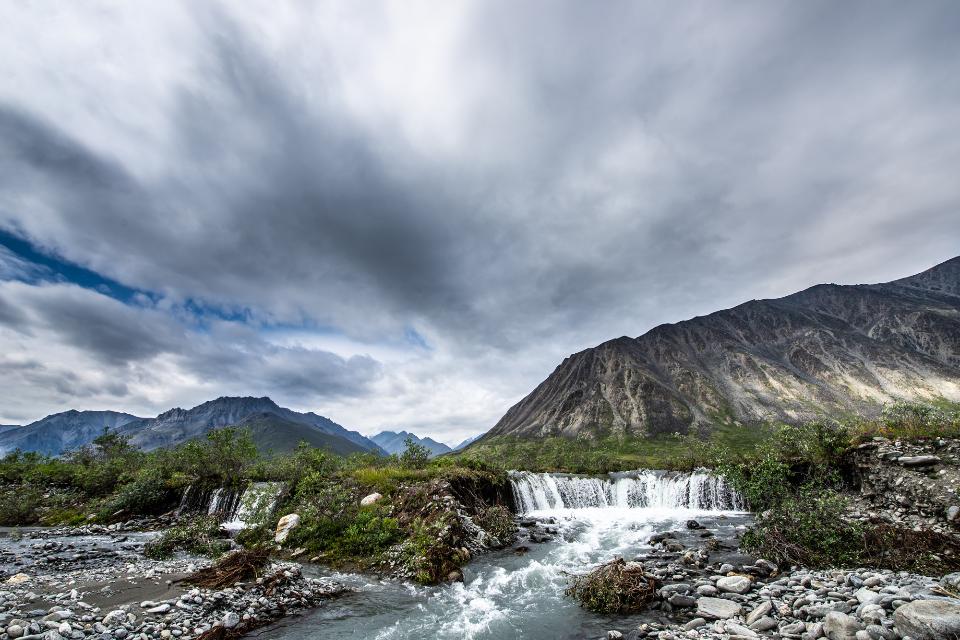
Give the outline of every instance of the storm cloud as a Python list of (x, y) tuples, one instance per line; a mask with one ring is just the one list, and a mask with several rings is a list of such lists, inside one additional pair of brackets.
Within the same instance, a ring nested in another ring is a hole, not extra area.
[[(32, 267), (0, 253), (0, 336), (8, 357), (58, 370), (43, 354), (52, 342), (74, 356), (81, 383), (0, 403), (0, 418), (73, 406), (78, 398), (140, 413), (221, 391), (276, 395), (295, 408), (312, 409), (366, 432), (398, 426), (452, 441), (486, 428), (568, 354), (603, 341), (759, 297), (782, 295), (818, 282), (879, 281), (914, 273), (957, 254), (960, 140), (948, 134), (960, 128), (960, 10), (954, 2), (561, 3), (531, 2), (258, 4), (170, 3), (143, 10), (113, 5), (48, 8), (21, 4), (0, 10), (9, 35), (0, 42), (0, 158), (0, 228), (47, 254), (145, 294), (134, 302), (23, 272)], [(99, 378), (122, 382), (111, 393)]]

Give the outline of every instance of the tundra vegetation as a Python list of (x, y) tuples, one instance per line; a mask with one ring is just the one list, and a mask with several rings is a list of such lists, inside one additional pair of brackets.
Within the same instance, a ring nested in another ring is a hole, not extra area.
[[(708, 438), (696, 434), (650, 439), (607, 438), (574, 442), (557, 438), (534, 442), (504, 439), (481, 442), (460, 453), (430, 459), (428, 451), (412, 442), (401, 455), (354, 454), (346, 458), (304, 445), (285, 455), (259, 455), (249, 433), (225, 427), (174, 448), (142, 452), (114, 433), (105, 433), (91, 444), (56, 459), (17, 451), (0, 459), (0, 525), (107, 523), (174, 511), (186, 488), (240, 487), (255, 481), (282, 481), (286, 488), (278, 510), (267, 520), (255, 522), (237, 538), (250, 549), (272, 544), (277, 518), (297, 513), (301, 524), (292, 531), (283, 548), (332, 565), (398, 572), (427, 583), (450, 579), (471, 556), (471, 535), (464, 527), (462, 509), (485, 533), (487, 546), (508, 545), (514, 531), (506, 470), (513, 468), (588, 473), (640, 467), (683, 469), (710, 467), (725, 475), (758, 513), (756, 527), (743, 537), (743, 547), (779, 563), (814, 567), (876, 565), (923, 571), (944, 569), (943, 545), (954, 543), (931, 532), (904, 532), (849, 519), (842, 459), (853, 446), (877, 437), (910, 440), (960, 437), (960, 412), (955, 405), (897, 404), (887, 407), (878, 418), (753, 427), (721, 426)], [(158, 557), (182, 550), (216, 556), (227, 549), (212, 519), (198, 518), (171, 525), (148, 551)], [(360, 499), (375, 492), (382, 497), (363, 507)], [(908, 555), (897, 551), (912, 546), (920, 551)]]

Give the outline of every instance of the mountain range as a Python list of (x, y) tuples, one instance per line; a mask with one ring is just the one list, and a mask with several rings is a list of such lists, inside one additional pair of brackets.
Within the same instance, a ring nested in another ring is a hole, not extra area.
[(406, 449), (406, 441), (409, 437), (413, 442), (426, 448), (430, 451), (432, 457), (453, 451), (450, 447), (444, 443), (438, 442), (428, 437), (420, 438), (414, 434), (403, 431), (398, 432), (388, 431), (383, 431), (370, 439), (390, 454), (402, 454)]
[(132, 415), (110, 411), (69, 411), (52, 415), (25, 426), (0, 430), (0, 455), (15, 450), (34, 451), (48, 455), (57, 455), (91, 442), (105, 430), (114, 431), (127, 436), (133, 444), (145, 450), (174, 446), (188, 440), (203, 437), (213, 429), (230, 426), (249, 429), (260, 451), (282, 452), (292, 450), (300, 441), (344, 455), (356, 452), (373, 452), (384, 456), (386, 452), (367, 438), (315, 413), (300, 413), (279, 406), (269, 398), (237, 397), (221, 397), (187, 410), (179, 408), (172, 409), (154, 418), (140, 418)]
[(775, 421), (796, 422), (830, 416), (875, 414), (883, 404), (898, 400), (931, 401), (941, 399), (960, 402), (960, 258), (954, 258), (920, 274), (885, 283), (864, 285), (821, 284), (779, 299), (754, 300), (732, 308), (673, 324), (663, 324), (638, 337), (621, 337), (569, 356), (537, 388), (510, 409), (483, 438), (507, 435), (528, 438), (554, 435), (572, 437), (623, 433), (640, 436), (708, 429), (715, 424), (747, 424)]

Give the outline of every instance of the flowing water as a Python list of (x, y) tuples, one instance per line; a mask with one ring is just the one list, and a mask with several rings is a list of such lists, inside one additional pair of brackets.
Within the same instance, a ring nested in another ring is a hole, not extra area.
[(365, 638), (387, 640), (430, 638), (480, 640), (603, 637), (607, 629), (627, 629), (647, 619), (643, 616), (611, 618), (586, 612), (563, 594), (571, 574), (581, 573), (618, 555), (630, 559), (650, 549), (647, 542), (653, 533), (671, 530), (686, 532), (685, 522), (693, 517), (722, 539), (733, 539), (737, 527), (749, 521), (744, 502), (722, 480), (705, 473), (679, 474), (660, 472), (640, 472), (597, 478), (580, 476), (522, 473), (511, 475), (515, 500), (524, 517), (555, 520), (558, 533), (552, 541), (529, 545), (530, 551), (519, 555), (509, 550), (482, 555), (464, 568), (464, 583), (427, 587), (351, 574), (328, 574), (356, 588), (357, 592), (331, 602), (301, 618), (289, 620), (261, 632), (262, 637), (288, 640)]
[(234, 487), (221, 487), (203, 492), (193, 485), (188, 486), (181, 499), (177, 512), (178, 516), (190, 513), (202, 513), (219, 519), (223, 528), (229, 531), (239, 531), (251, 523), (267, 519), (272, 513), (279, 497), (286, 485), (282, 482), (254, 482), (241, 489)]

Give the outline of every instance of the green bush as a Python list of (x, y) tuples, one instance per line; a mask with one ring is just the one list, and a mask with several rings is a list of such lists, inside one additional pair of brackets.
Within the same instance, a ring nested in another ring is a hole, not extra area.
[(28, 486), (4, 489), (0, 494), (0, 526), (19, 526), (35, 524), (39, 521), (38, 509), (42, 503), (43, 495), (38, 489)]
[(229, 540), (225, 538), (216, 518), (206, 517), (201, 517), (179, 525), (164, 531), (160, 537), (147, 543), (144, 552), (147, 557), (158, 560), (165, 559), (171, 556), (175, 551), (183, 551), (193, 554), (217, 558), (227, 551), (231, 545)]
[(400, 537), (400, 530), (397, 520), (389, 516), (386, 510), (374, 504), (370, 507), (360, 509), (353, 521), (344, 531), (338, 543), (339, 550), (345, 555), (357, 557), (375, 557), (396, 542)]
[(119, 488), (116, 493), (104, 502), (99, 514), (102, 519), (108, 519), (116, 513), (143, 515), (152, 515), (160, 513), (172, 507), (177, 499), (177, 494), (170, 486), (162, 471), (156, 468), (148, 467), (137, 474), (132, 481)]
[(399, 457), (400, 466), (411, 469), (424, 469), (430, 461), (430, 452), (428, 448), (415, 442), (411, 437), (405, 438), (405, 449)]
[(744, 549), (782, 565), (801, 565), (812, 568), (860, 565), (866, 554), (863, 524), (847, 519), (847, 500), (839, 493), (821, 486), (807, 485), (794, 495), (786, 498), (758, 516), (756, 524), (744, 534), (741, 545)]

